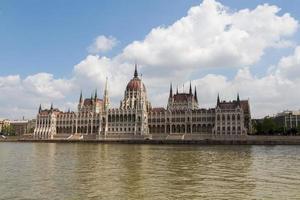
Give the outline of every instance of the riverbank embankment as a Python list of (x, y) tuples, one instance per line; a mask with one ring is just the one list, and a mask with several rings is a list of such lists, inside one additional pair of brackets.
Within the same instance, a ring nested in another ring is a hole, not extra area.
[(248, 136), (244, 137), (228, 137), (230, 138), (222, 137), (207, 138), (195, 139), (135, 139), (125, 138), (113, 139), (109, 138), (101, 139), (78, 139), (74, 140), (70, 139), (48, 139), (16, 138), (18, 137), (4, 139), (0, 140), (0, 142), (20, 142), (49, 143), (99, 143), (132, 144), (179, 144), (190, 145), (188, 144), (195, 145), (300, 145), (300, 136)]

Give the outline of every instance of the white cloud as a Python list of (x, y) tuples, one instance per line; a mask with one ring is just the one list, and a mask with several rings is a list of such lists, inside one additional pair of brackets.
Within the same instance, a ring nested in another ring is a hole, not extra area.
[(206, 67), (237, 67), (251, 65), (259, 61), (266, 48), (287, 46), (289, 42), (286, 41), (286, 37), (291, 36), (297, 29), (299, 23), (288, 14), (278, 15), (280, 9), (275, 6), (271, 6), (267, 4), (261, 5), (252, 10), (246, 9), (238, 11), (232, 11), (221, 4), (213, 0), (204, 0), (203, 3), (190, 9), (187, 15), (168, 27), (159, 27), (155, 28), (147, 35), (143, 41), (136, 41), (126, 47), (122, 55), (123, 59), (132, 61), (136, 60), (140, 63), (146, 66), (153, 67), (163, 66), (173, 69), (183, 70)]
[(276, 66), (273, 66), (273, 71), (261, 77), (257, 77), (252, 75), (249, 68), (240, 69), (232, 80), (228, 80), (225, 76), (221, 75), (210, 74), (193, 82), (197, 85), (200, 102), (204, 105), (214, 105), (217, 93), (220, 92), (223, 97), (228, 100), (229, 99), (235, 98), (235, 93), (240, 92), (242, 98), (250, 98), (252, 113), (253, 117), (261, 117), (279, 112), (288, 109), (300, 109), (299, 98), (300, 100), (300, 93), (298, 92), (300, 88), (300, 46), (298, 46), (292, 55), (282, 58)]
[[(154, 106), (165, 106), (167, 102), (168, 88), (170, 81), (181, 83), (193, 77), (197, 77), (196, 73), (200, 68), (235, 67), (240, 67), (235, 77), (231, 79), (221, 74), (209, 74), (203, 77), (196, 78), (192, 83), (197, 85), (199, 98), (201, 106), (215, 106), (216, 96), (219, 91), (223, 97), (234, 99), (237, 91), (241, 92), (241, 97), (249, 97), (251, 102), (253, 116), (261, 116), (288, 108), (296, 108), (300, 96), (296, 92), (300, 85), (299, 76), (299, 62), (300, 48), (297, 47), (294, 54), (284, 58), (264, 76), (258, 77), (252, 74), (250, 66), (260, 61), (266, 49), (291, 47), (295, 43), (289, 39), (297, 30), (298, 22), (288, 14), (279, 15), (279, 8), (268, 4), (260, 5), (253, 9), (246, 9), (234, 11), (213, 0), (204, 0), (202, 4), (191, 8), (185, 17), (168, 26), (156, 27), (140, 41), (135, 41), (125, 47), (120, 54), (112, 58), (96, 55), (90, 55), (74, 66), (73, 75), (70, 79), (55, 79), (52, 74), (41, 73), (26, 77), (22, 79), (18, 76), (0, 77), (0, 92), (7, 96), (0, 96), (1, 110), (0, 115), (19, 115), (18, 111), (35, 113), (39, 103), (48, 103), (54, 101), (63, 109), (76, 107), (77, 98), (70, 101), (66, 100), (68, 96), (77, 97), (81, 88), (84, 93), (93, 91), (97, 88), (100, 97), (107, 76), (109, 80), (109, 89), (114, 105), (118, 106), (118, 102), (122, 97), (126, 84), (133, 75), (133, 64), (136, 60), (145, 75), (143, 79), (147, 87), (148, 95)], [(101, 34), (88, 49), (91, 54), (96, 54), (110, 50), (117, 44), (117, 40), (111, 36), (107, 37)], [(8, 112), (13, 109), (14, 114)], [(10, 99), (16, 99), (15, 103)]]
[(34, 75), (28, 76), (22, 80), (19, 75), (0, 77), (0, 116), (12, 118), (24, 116), (33, 117), (36, 113), (39, 104), (48, 105), (54, 101), (59, 103), (59, 106), (63, 107), (67, 103), (65, 99), (67, 95), (71, 93), (74, 86), (72, 80), (60, 79), (55, 79), (52, 74), (44, 73), (39, 73)]
[(106, 52), (110, 50), (115, 46), (116, 46), (118, 42), (117, 39), (111, 36), (107, 37), (103, 35), (101, 35), (97, 37), (93, 43), (93, 44), (88, 47), (88, 52), (92, 54), (97, 54), (101, 52)]
[(288, 56), (281, 59), (276, 73), (277, 73), (285, 77), (285, 78), (294, 79), (300, 79), (300, 46), (297, 46), (294, 51), (293, 55)]

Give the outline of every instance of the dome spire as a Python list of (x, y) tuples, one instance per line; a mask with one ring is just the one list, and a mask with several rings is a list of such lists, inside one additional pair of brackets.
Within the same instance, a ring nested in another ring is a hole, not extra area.
[(138, 78), (137, 65), (135, 62), (135, 69), (134, 74), (134, 78)]

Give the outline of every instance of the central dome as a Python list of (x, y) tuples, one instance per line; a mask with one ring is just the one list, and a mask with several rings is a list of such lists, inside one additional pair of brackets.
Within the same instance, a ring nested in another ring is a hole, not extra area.
[(138, 76), (137, 67), (135, 64), (135, 69), (134, 76), (129, 82), (127, 85), (126, 90), (127, 91), (132, 90), (130, 91), (135, 90), (133, 91), (140, 90), (142, 87), (145, 92), (146, 90), (145, 85), (144, 85), (139, 77)]

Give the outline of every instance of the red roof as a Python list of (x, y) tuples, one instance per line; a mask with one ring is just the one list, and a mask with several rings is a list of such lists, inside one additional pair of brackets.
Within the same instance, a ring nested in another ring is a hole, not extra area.
[(133, 77), (135, 78), (131, 79), (127, 85), (126, 89), (127, 91), (129, 90), (133, 90), (137, 91), (135, 90), (140, 90), (141, 86), (141, 83), (145, 92), (146, 90), (145, 86), (142, 82), (138, 77)]

